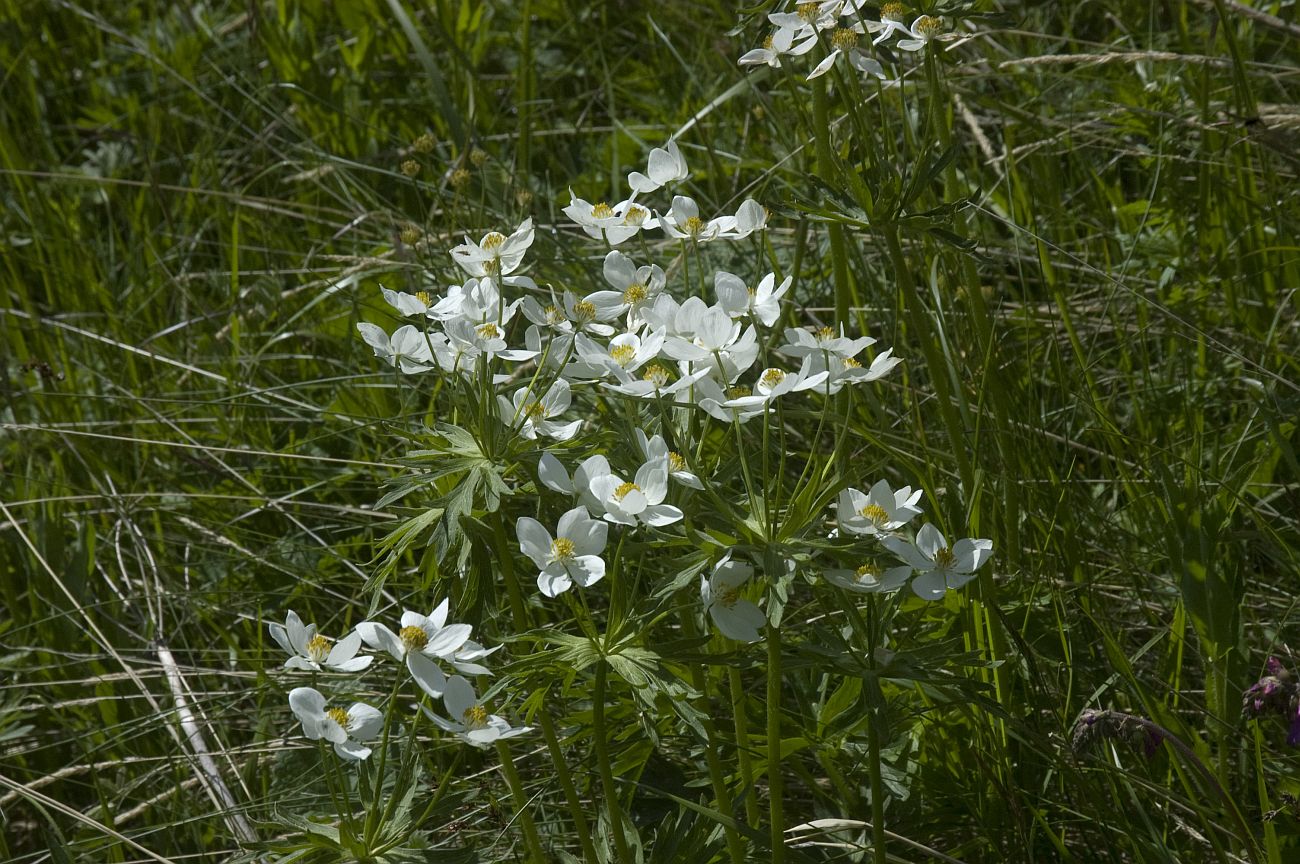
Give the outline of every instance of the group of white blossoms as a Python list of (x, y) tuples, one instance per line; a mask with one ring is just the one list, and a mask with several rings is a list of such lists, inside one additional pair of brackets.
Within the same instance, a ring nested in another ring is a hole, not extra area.
[(869, 45), (874, 47), (898, 36), (892, 47), (911, 52), (923, 51), (928, 44), (937, 44), (955, 38), (956, 34), (946, 31), (941, 18), (922, 14), (907, 23), (907, 8), (902, 3), (888, 2), (880, 4), (879, 20), (870, 19), (863, 10), (865, 0), (815, 0), (795, 3), (795, 11), (770, 13), (767, 18), (774, 28), (761, 47), (752, 50), (739, 57), (740, 65), (782, 67), (782, 57), (806, 55), (819, 43), (824, 32), (831, 49), (806, 77), (810, 80), (827, 73), (840, 58), (855, 70), (882, 79), (887, 77), (880, 63), (859, 46), (866, 34), (874, 35)]
[[(585, 420), (567, 418), (574, 388), (607, 391), (684, 412), (699, 410), (729, 426), (767, 415), (781, 398), (798, 393), (831, 396), (846, 386), (877, 380), (900, 362), (885, 349), (865, 366), (855, 357), (876, 340), (850, 337), (829, 328), (786, 328), (779, 354), (798, 364), (798, 369), (765, 368), (743, 385), (760, 352), (759, 328), (771, 328), (780, 317), (780, 302), (792, 282), (769, 273), (752, 286), (731, 272), (714, 273), (714, 303), (694, 295), (680, 302), (667, 291), (667, 274), (656, 264), (641, 265), (615, 248), (603, 260), (607, 288), (584, 295), (543, 290), (520, 269), (535, 236), (529, 219), (509, 236), (494, 232), (452, 248), (450, 255), (469, 277), (440, 296), (382, 290), (385, 300), (404, 316), (420, 319), (389, 334), (375, 324), (359, 323), (358, 330), (377, 355), (408, 375), (435, 370), (463, 379), (468, 395), (522, 378), (529, 383), (496, 398), (497, 418), (511, 433), (529, 439), (572, 440)], [(536, 468), (540, 485), (568, 497), (573, 506), (559, 518), (554, 534), (536, 518), (522, 517), (515, 524), (521, 550), (538, 567), (537, 588), (548, 598), (603, 579), (609, 526), (662, 528), (685, 518), (682, 509), (668, 502), (670, 482), (705, 491), (687, 447), (675, 451), (661, 434), (634, 430), (640, 458), (620, 471), (605, 454), (590, 455), (570, 473), (555, 454), (543, 450)], [(360, 672), (374, 659), (358, 653), (363, 643), (403, 664), (422, 691), (443, 702), (448, 718), (423, 708), (435, 724), (480, 747), (524, 731), (487, 712), (464, 675), (445, 676), (440, 663), (466, 675), (489, 674), (478, 661), (492, 652), (470, 640), (470, 626), (449, 623), (446, 600), (428, 616), (405, 610), (397, 633), (380, 623), (366, 621), (334, 644), (290, 612), (285, 625), (272, 625), (272, 636), (291, 655), (285, 667), (316, 672)], [(919, 513), (920, 490), (894, 490), (882, 479), (865, 493), (849, 488), (838, 496), (837, 534), (874, 539), (902, 562), (885, 570), (871, 560), (855, 570), (829, 569), (827, 581), (855, 593), (891, 592), (908, 582), (921, 598), (936, 599), (968, 582), (993, 551), (990, 540), (963, 539), (951, 544), (929, 523), (911, 539), (901, 532)], [(650, 154), (646, 173), (629, 174), (630, 197), (614, 206), (573, 198), (564, 212), (589, 235), (613, 247), (653, 227), (688, 245), (743, 238), (766, 227), (767, 211), (749, 199), (735, 213), (704, 221), (694, 200), (677, 194), (667, 212), (653, 212), (636, 198), (688, 178), (686, 160), (675, 142)], [(329, 741), (343, 758), (364, 759), (385, 721), (379, 711), (363, 703), (331, 708), (319, 690), (299, 686), (288, 697), (308, 739)], [(701, 582), (702, 603), (722, 635), (745, 643), (758, 641), (767, 622), (763, 610), (742, 595), (754, 568), (727, 554)], [(511, 347), (506, 337), (517, 311), (527, 320), (522, 347)], [(508, 375), (498, 361), (523, 364)], [(506, 288), (523, 295), (507, 301)]]

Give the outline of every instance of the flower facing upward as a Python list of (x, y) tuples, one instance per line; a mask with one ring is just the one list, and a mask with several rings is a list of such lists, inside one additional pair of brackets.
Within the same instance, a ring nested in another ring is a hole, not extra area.
[(959, 589), (974, 578), (975, 572), (992, 554), (992, 541), (985, 539), (961, 539), (950, 547), (941, 533), (931, 524), (927, 523), (917, 532), (914, 544), (899, 536), (887, 536), (881, 541), (885, 546), (920, 574), (911, 583), (914, 592), (923, 599), (938, 600), (949, 590)]
[(513, 737), (530, 732), (529, 727), (512, 728), (504, 718), (490, 714), (478, 700), (472, 686), (466, 679), (458, 675), (448, 679), (443, 699), (444, 707), (452, 719), (448, 720), (423, 707), (424, 714), (439, 727), (456, 735), (465, 742), (477, 747), (486, 747), (499, 740)]
[(480, 277), (500, 277), (511, 273), (519, 267), (527, 250), (533, 242), (534, 234), (531, 218), (526, 218), (509, 237), (495, 231), (487, 233), (478, 243), (468, 240), (451, 250), (452, 259), (470, 275)]
[(540, 570), (537, 582), (540, 591), (547, 597), (554, 597), (568, 590), (574, 582), (585, 588), (598, 582), (605, 575), (605, 563), (600, 556), (606, 546), (608, 524), (602, 521), (591, 519), (585, 507), (580, 505), (565, 513), (559, 520), (555, 537), (538, 521), (529, 517), (519, 518), (516, 527), (521, 549)]
[(366, 669), (373, 660), (372, 656), (356, 656), (361, 644), (361, 637), (355, 631), (333, 644), (317, 633), (315, 624), (304, 625), (298, 615), (291, 610), (287, 614), (285, 626), (274, 623), (269, 625), (270, 632), (275, 641), (291, 656), (284, 664), (284, 668), (308, 671), (321, 671), (325, 669), (341, 672), (357, 672)]
[(662, 503), (666, 496), (669, 468), (666, 460), (647, 461), (638, 470), (633, 481), (626, 481), (611, 473), (591, 478), (590, 492), (604, 510), (603, 518), (607, 521), (630, 526), (640, 523), (660, 527), (680, 521), (684, 514), (676, 507)]
[(885, 569), (876, 564), (868, 562), (853, 570), (839, 569), (828, 570), (825, 574), (828, 581), (836, 586), (855, 593), (890, 593), (901, 587), (912, 573), (912, 567), (902, 566)]
[(894, 492), (883, 478), (873, 485), (867, 495), (854, 488), (842, 490), (838, 498), (837, 516), (840, 527), (845, 533), (870, 536), (891, 534), (923, 511), (916, 505), (922, 495), (922, 489), (913, 490), (908, 486)]
[(628, 183), (633, 192), (639, 194), (652, 192), (665, 185), (687, 179), (689, 173), (685, 159), (675, 140), (669, 140), (666, 149), (656, 148), (652, 149), (648, 158), (647, 173), (633, 172), (628, 175)]
[(375, 738), (383, 726), (383, 716), (377, 709), (360, 702), (354, 703), (348, 708), (328, 707), (325, 697), (318, 691), (309, 687), (300, 687), (292, 690), (289, 695), (290, 708), (301, 722), (305, 736), (310, 740), (324, 739), (332, 743), (335, 751), (341, 758), (354, 761), (366, 759), (372, 750), (359, 742)]
[(477, 659), (491, 652), (482, 650), (479, 645), (469, 649), (474, 657), (463, 657), (461, 651), (468, 646), (472, 628), (465, 624), (446, 624), (450, 602), (445, 599), (427, 616), (407, 610), (402, 613), (400, 630), (395, 633), (382, 623), (364, 621), (355, 628), (366, 644), (375, 649), (387, 651), (394, 659), (405, 664), (418, 686), (435, 698), (440, 698), (446, 678), (435, 661), (443, 660), (458, 668), (466, 660)]

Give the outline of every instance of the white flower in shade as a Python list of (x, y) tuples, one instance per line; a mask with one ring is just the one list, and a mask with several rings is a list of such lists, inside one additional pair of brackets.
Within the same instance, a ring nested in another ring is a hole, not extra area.
[(914, 592), (924, 600), (940, 600), (948, 590), (959, 589), (974, 578), (975, 572), (992, 554), (992, 541), (985, 539), (961, 539), (950, 547), (940, 531), (928, 522), (917, 532), (914, 543), (899, 536), (886, 536), (882, 541), (887, 548), (920, 574), (911, 583)]
[(689, 176), (686, 161), (675, 140), (669, 140), (666, 149), (652, 148), (648, 158), (647, 173), (631, 172), (628, 176), (628, 183), (633, 192), (639, 194), (652, 192), (665, 185), (684, 180)]
[(703, 377), (695, 384), (694, 393), (700, 408), (712, 416), (726, 423), (737, 421), (743, 423), (768, 411), (767, 398), (761, 395), (755, 395), (749, 387), (742, 385), (734, 385), (723, 390), (716, 380), (710, 377)]
[(419, 291), (413, 294), (391, 290), (381, 285), (381, 292), (386, 302), (404, 316), (424, 316), (428, 314), (430, 308), (434, 303), (434, 299), (428, 291)]
[(686, 375), (678, 376), (667, 366), (659, 362), (648, 364), (638, 379), (621, 368), (612, 369), (619, 380), (617, 384), (605, 383), (605, 388), (624, 395), (640, 398), (653, 399), (669, 398), (674, 404), (689, 404), (687, 397), (690, 388), (709, 373), (708, 368), (702, 368)]
[(571, 391), (569, 383), (563, 378), (557, 378), (540, 399), (534, 395), (531, 387), (526, 386), (516, 391), (510, 401), (503, 396), (497, 396), (501, 419), (509, 426), (518, 428), (519, 434), (528, 439), (536, 439), (539, 434), (563, 441), (570, 439), (576, 435), (582, 421), (576, 420), (566, 424), (552, 419), (566, 412), (571, 404)]
[(864, 31), (863, 23), (859, 23), (848, 27), (841, 26), (833, 29), (830, 39), (833, 50), (808, 74), (808, 81), (827, 73), (838, 58), (843, 57), (852, 68), (859, 72), (869, 74), (881, 79), (886, 77), (882, 65), (857, 46)]
[(606, 546), (608, 524), (602, 521), (591, 519), (585, 507), (578, 506), (565, 513), (560, 519), (554, 539), (541, 523), (529, 517), (522, 517), (517, 521), (516, 530), (521, 549), (539, 569), (538, 587), (545, 596), (554, 597), (568, 590), (575, 581), (582, 588), (590, 587), (605, 576), (605, 563), (600, 556)]
[(383, 714), (371, 706), (358, 702), (345, 709), (338, 707), (328, 707), (325, 697), (318, 691), (309, 687), (298, 687), (289, 692), (289, 706), (302, 725), (305, 736), (310, 740), (325, 739), (332, 744), (337, 755), (345, 759), (354, 761), (366, 759), (372, 751), (360, 743), (377, 737), (383, 726)]
[[(892, 356), (892, 349), (886, 349), (874, 358), (869, 366), (864, 367), (859, 361), (852, 357), (829, 357), (829, 376), (824, 387), (820, 391), (829, 394), (835, 394), (845, 385), (870, 383), (881, 378), (902, 362), (901, 359)], [(813, 369), (827, 369), (827, 357), (823, 355), (812, 355)]]
[(742, 332), (740, 324), (733, 321), (727, 311), (719, 305), (708, 308), (697, 321), (691, 338), (680, 336), (670, 336), (665, 340), (664, 353), (671, 358), (692, 363), (697, 369), (701, 363), (722, 381), (732, 381), (752, 365), (758, 354), (757, 333), (752, 324)]
[(907, 31), (908, 38), (898, 40), (895, 45), (898, 49), (908, 51), (921, 51), (933, 41), (939, 50), (943, 50), (942, 42), (956, 38), (956, 34), (944, 30), (942, 19), (928, 15), (922, 15), (915, 20)]
[(828, 373), (824, 371), (814, 372), (812, 358), (805, 357), (800, 369), (795, 374), (773, 367), (765, 369), (759, 376), (754, 388), (754, 394), (761, 397), (768, 402), (788, 393), (804, 391), (816, 388), (826, 380)]
[(603, 269), (604, 278), (615, 290), (604, 290), (591, 293), (584, 298), (596, 307), (598, 320), (609, 320), (627, 311), (633, 312), (654, 300), (666, 285), (666, 275), (658, 265), (644, 265), (638, 268), (632, 259), (617, 250), (613, 250), (605, 257)]
[[(396, 634), (383, 624), (375, 622), (362, 622), (355, 628), (367, 645), (374, 649), (387, 651), (394, 659), (405, 664), (418, 686), (435, 698), (440, 698), (446, 678), (435, 661), (440, 660), (456, 665), (458, 652), (465, 648), (473, 629), (467, 624), (446, 624), (450, 602), (445, 599), (427, 616), (407, 610), (401, 615), (401, 629)], [(477, 656), (463, 659), (475, 660)]]
[(670, 211), (659, 217), (659, 225), (669, 237), (697, 242), (708, 242), (722, 237), (724, 230), (731, 230), (734, 236), (735, 217), (719, 217), (706, 222), (699, 215), (699, 208), (695, 201), (687, 196), (677, 195), (673, 199)]
[(913, 572), (910, 566), (893, 567), (886, 570), (873, 563), (865, 563), (855, 570), (835, 569), (826, 571), (825, 576), (830, 583), (846, 590), (857, 593), (891, 593), (899, 589)]
[(760, 632), (767, 622), (763, 612), (752, 602), (742, 597), (743, 585), (752, 577), (753, 567), (747, 564), (731, 561), (729, 553), (718, 563), (710, 577), (701, 577), (701, 594), (706, 610), (721, 633), (728, 638), (747, 643), (758, 642), (762, 638)]
[(644, 229), (656, 227), (657, 223), (646, 208), (640, 206), (630, 199), (611, 206), (602, 201), (592, 204), (575, 196), (570, 189), (571, 202), (568, 207), (563, 208), (563, 212), (582, 228), (587, 235), (595, 239), (604, 239), (611, 245), (618, 245)]
[(472, 276), (497, 278), (508, 275), (519, 267), (527, 250), (533, 242), (534, 234), (531, 218), (526, 218), (509, 237), (494, 231), (487, 233), (477, 244), (467, 238), (464, 243), (452, 249), (450, 253), (455, 263)]
[(683, 517), (682, 510), (662, 503), (667, 493), (668, 464), (665, 460), (644, 463), (638, 470), (633, 481), (626, 481), (612, 473), (591, 478), (591, 495), (598, 500), (604, 511), (603, 517), (606, 521), (631, 526), (641, 523), (657, 527), (662, 527), (680, 521)]
[(318, 672), (326, 669), (342, 672), (356, 672), (366, 669), (374, 659), (370, 655), (356, 656), (363, 640), (355, 631), (331, 645), (330, 641), (317, 633), (315, 624), (304, 625), (298, 615), (291, 610), (287, 613), (285, 625), (271, 623), (268, 628), (274, 640), (291, 656), (284, 664), (284, 668)]
[(716, 226), (717, 232), (715, 239), (740, 240), (755, 232), (766, 228), (768, 213), (764, 207), (752, 199), (746, 199), (741, 205), (734, 216), (720, 216), (710, 222), (710, 226)]
[(622, 372), (629, 376), (641, 367), (658, 356), (665, 339), (663, 331), (653, 331), (644, 338), (632, 333), (621, 334), (610, 340), (607, 348), (603, 347), (581, 334), (577, 337), (576, 348), (580, 361), (587, 366), (601, 367), (601, 378), (606, 374)]
[(648, 462), (665, 461), (669, 469), (669, 476), (676, 481), (693, 489), (702, 490), (703, 486), (698, 477), (690, 471), (683, 456), (677, 452), (669, 450), (664, 438), (658, 434), (648, 438), (640, 428), (635, 430), (642, 457)]
[(788, 290), (793, 278), (788, 275), (779, 286), (775, 286), (775, 274), (769, 273), (754, 287), (748, 287), (741, 278), (730, 273), (718, 271), (714, 278), (719, 305), (733, 318), (748, 315), (768, 328), (775, 324), (780, 314), (780, 300)]
[(768, 21), (781, 29), (790, 30), (796, 34), (794, 38), (805, 38), (810, 34), (815, 37), (817, 33), (834, 27), (837, 23), (844, 5), (843, 0), (813, 0), (813, 2), (797, 2), (795, 12), (787, 12), (769, 13)]
[(877, 341), (869, 336), (856, 339), (845, 338), (842, 324), (838, 332), (829, 326), (815, 329), (797, 328), (787, 328), (784, 332), (787, 343), (778, 350), (784, 355), (794, 357), (816, 356), (846, 358), (851, 358)]
[(874, 484), (866, 495), (854, 488), (842, 489), (837, 502), (837, 520), (840, 527), (846, 533), (862, 536), (888, 535), (896, 531), (922, 512), (917, 505), (923, 491), (906, 486), (895, 492), (883, 478)]
[(876, 35), (872, 42), (873, 45), (879, 44), (896, 34), (907, 36), (911, 35), (906, 21), (907, 9), (902, 3), (894, 2), (886, 2), (880, 6), (880, 21), (865, 21), (867, 30)]
[(448, 349), (455, 357), (465, 356), (476, 358), (480, 355), (485, 355), (489, 358), (496, 357), (515, 362), (532, 359), (537, 355), (533, 350), (509, 348), (505, 338), (505, 331), (498, 324), (490, 322), (478, 324), (467, 318), (456, 318), (445, 325)]
[(497, 715), (491, 715), (478, 700), (471, 684), (460, 675), (450, 677), (447, 683), (443, 698), (444, 707), (453, 720), (446, 720), (422, 705), (422, 710), (430, 720), (444, 730), (453, 733), (462, 740), (477, 747), (486, 747), (501, 739), (511, 738), (531, 731), (529, 727), (512, 728), (505, 719)]
[(750, 50), (739, 58), (738, 64), (742, 66), (768, 65), (773, 68), (781, 68), (781, 58), (786, 55), (799, 56), (808, 52), (817, 42), (816, 31), (808, 30), (801, 35), (798, 29), (777, 27), (761, 47)]
[(571, 479), (563, 464), (548, 451), (543, 453), (539, 461), (538, 473), (540, 482), (548, 488), (564, 494), (577, 495), (580, 503), (591, 513), (600, 514), (604, 512), (603, 506), (591, 493), (591, 483), (594, 478), (611, 473), (609, 463), (606, 457), (598, 454), (587, 458), (575, 470)]
[(431, 338), (442, 338), (440, 333), (429, 337), (420, 329), (412, 325), (404, 325), (396, 330), (390, 338), (382, 328), (366, 322), (358, 322), (357, 328), (363, 338), (373, 349), (375, 356), (409, 374), (427, 371), (436, 366), (431, 345)]

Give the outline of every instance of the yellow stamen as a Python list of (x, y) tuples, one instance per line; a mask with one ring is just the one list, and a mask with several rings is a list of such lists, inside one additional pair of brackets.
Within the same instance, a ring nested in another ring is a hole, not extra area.
[(780, 384), (786, 376), (785, 372), (779, 369), (773, 368), (769, 368), (762, 376), (761, 381), (766, 387), (773, 388)]
[(596, 316), (597, 311), (594, 303), (584, 300), (580, 300), (574, 303), (574, 315), (579, 322), (587, 322), (593, 320)]
[(504, 244), (507, 238), (503, 234), (493, 231), (484, 236), (479, 246), (485, 251), (492, 251), (497, 249)]
[(803, 2), (796, 5), (796, 11), (800, 18), (806, 21), (812, 21), (816, 16), (819, 5), (819, 2)]
[(854, 369), (861, 368), (861, 363), (852, 357), (842, 359), (843, 367), (846, 369)]
[(736, 385), (727, 389), (726, 394), (729, 399), (733, 399), (751, 396), (753, 391), (748, 387), (743, 385)]
[(552, 558), (558, 561), (566, 561), (573, 558), (577, 548), (571, 539), (563, 537), (558, 537), (551, 543), (551, 554)]
[(323, 635), (315, 634), (307, 642), (305, 648), (307, 656), (316, 663), (321, 663), (326, 659), (330, 651), (330, 643)]
[(631, 345), (619, 345), (610, 349), (610, 355), (619, 365), (625, 367), (635, 359), (635, 348)]
[(545, 312), (546, 319), (548, 324), (553, 325), (559, 324), (565, 320), (563, 310), (555, 304), (551, 304), (546, 307)]
[(479, 704), (475, 705), (465, 710), (462, 716), (462, 721), (465, 726), (470, 729), (480, 729), (485, 728), (488, 724), (488, 714), (486, 708)]
[(623, 301), (630, 305), (644, 301), (648, 296), (648, 291), (645, 285), (638, 283), (633, 283), (627, 287), (623, 295)]
[(432, 294), (429, 291), (421, 290), (416, 292), (414, 296), (427, 307), (432, 306), (434, 302)]
[(877, 525), (881, 525), (888, 521), (888, 513), (884, 508), (877, 504), (869, 504), (860, 510), (860, 516)]
[(858, 567), (856, 571), (856, 577), (859, 582), (877, 582), (882, 574), (882, 569), (877, 565), (871, 563), (867, 563)]
[(501, 263), (499, 258), (492, 258), (483, 262), (483, 268), (486, 275), (493, 276), (500, 274)]
[(657, 388), (661, 388), (667, 385), (671, 380), (671, 371), (661, 364), (651, 364), (646, 370), (643, 375), (643, 380), (652, 383)]
[(594, 205), (591, 210), (591, 216), (595, 219), (606, 219), (611, 218), (614, 214), (612, 208), (606, 203), (602, 201)]
[(933, 559), (937, 568), (943, 570), (950, 569), (955, 563), (955, 556), (949, 547), (942, 547), (935, 552)]
[(679, 472), (687, 470), (687, 465), (685, 459), (678, 453), (671, 450), (668, 454), (669, 467), (671, 472)]
[(912, 27), (913, 34), (922, 39), (927, 39), (931, 38), (942, 31), (943, 27), (941, 18), (926, 15), (919, 18), (914, 23)]
[(623, 221), (625, 225), (641, 225), (649, 215), (646, 209), (636, 205), (630, 205), (626, 212)]
[(531, 401), (524, 406), (522, 412), (524, 416), (534, 421), (545, 418), (545, 407), (539, 402), (535, 401)]
[(350, 723), (350, 718), (346, 710), (341, 708), (336, 707), (325, 710), (326, 716), (333, 720), (346, 731), (349, 727)]
[(620, 502), (629, 494), (634, 491), (642, 491), (640, 487), (634, 482), (624, 482), (614, 490), (614, 499)]
[(413, 651), (422, 649), (428, 644), (428, 634), (423, 628), (412, 625), (402, 627), (398, 634), (401, 641), (408, 651)]
[(692, 236), (698, 236), (703, 230), (705, 226), (704, 220), (698, 216), (692, 216), (687, 218), (684, 227), (686, 233)]
[(858, 35), (852, 28), (839, 27), (834, 30), (831, 37), (832, 46), (836, 49), (842, 50), (846, 50), (857, 45), (858, 41)]
[(815, 338), (819, 341), (827, 341), (836, 337), (836, 333), (834, 329), (828, 326), (824, 326), (815, 331)]
[(906, 16), (906, 8), (903, 3), (893, 2), (887, 2), (882, 5), (880, 9), (881, 20), (903, 21)]
[(480, 338), (487, 340), (501, 338), (501, 331), (494, 323), (486, 323), (476, 328), (476, 332)]

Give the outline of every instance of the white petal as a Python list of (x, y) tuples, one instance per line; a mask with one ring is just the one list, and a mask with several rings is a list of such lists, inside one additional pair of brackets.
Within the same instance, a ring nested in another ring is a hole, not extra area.
[(558, 459), (548, 451), (543, 453), (539, 462), (538, 472), (540, 482), (548, 488), (561, 493), (573, 494), (573, 486), (568, 474)]
[(364, 741), (376, 737), (382, 729), (384, 716), (380, 711), (373, 707), (364, 703), (356, 702), (347, 711), (349, 719), (348, 732), (351, 737)]
[(355, 630), (336, 642), (325, 661), (325, 665), (336, 667), (351, 660), (357, 653), (360, 648), (362, 640), (360, 635)]
[(473, 687), (463, 676), (456, 675), (447, 680), (443, 697), (444, 705), (452, 720), (458, 722), (463, 719), (466, 712), (475, 707), (478, 703)]
[(521, 549), (539, 568), (544, 568), (549, 561), (552, 543), (552, 537), (545, 527), (538, 521), (529, 517), (521, 517), (517, 522), (516, 530)]
[(375, 622), (361, 622), (355, 628), (365, 643), (373, 649), (387, 651), (394, 659), (401, 661), (406, 655), (405, 647), (399, 638), (385, 625)]
[(709, 607), (710, 614), (718, 628), (725, 636), (734, 640), (749, 643), (761, 640), (761, 629), (766, 625), (766, 618), (760, 609), (748, 600), (741, 599), (735, 601), (730, 607), (720, 603), (715, 603)]
[(946, 575), (941, 571), (931, 571), (917, 576), (912, 582), (911, 586), (915, 594), (920, 598), (931, 601), (941, 599), (948, 589)]
[(413, 651), (407, 657), (407, 668), (420, 688), (434, 698), (441, 698), (446, 682), (446, 678), (435, 662), (427, 656), (420, 652)]

